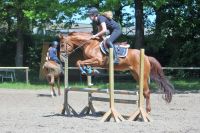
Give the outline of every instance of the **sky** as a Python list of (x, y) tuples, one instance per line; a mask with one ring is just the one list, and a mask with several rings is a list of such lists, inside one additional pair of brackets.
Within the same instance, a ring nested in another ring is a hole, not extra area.
[[(134, 14), (134, 9), (129, 7), (130, 6), (126, 6), (125, 8), (124, 6), (123, 13), (127, 13)], [(91, 23), (91, 20), (89, 18), (88, 16), (88, 18), (75, 21), (78, 23), (89, 24)], [(155, 15), (149, 15), (148, 18), (151, 22), (154, 22), (156, 17)], [(72, 17), (74, 18), (79, 18), (82, 16), (78, 15), (76, 16)], [(135, 21), (134, 17), (132, 21)]]

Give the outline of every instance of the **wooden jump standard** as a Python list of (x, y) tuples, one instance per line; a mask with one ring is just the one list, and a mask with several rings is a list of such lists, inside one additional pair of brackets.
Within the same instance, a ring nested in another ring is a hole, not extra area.
[[(105, 102), (109, 101), (110, 103), (110, 108), (108, 112), (104, 114), (103, 119), (102, 117), (101, 122), (110, 120), (111, 117), (113, 117), (116, 122), (123, 121), (124, 121), (124, 118), (115, 110), (114, 106), (114, 102), (117, 103), (135, 104), (138, 103), (139, 102), (137, 100), (114, 99), (114, 94), (136, 95), (137, 95), (137, 92), (120, 90), (115, 90), (114, 92), (114, 78), (113, 61), (113, 57), (109, 57), (110, 59), (110, 64), (112, 64), (113, 65), (109, 65), (109, 80), (110, 84), (109, 89), (105, 89), (91, 88), (91, 76), (88, 76), (87, 79), (88, 84), (88, 88), (69, 88), (68, 83), (68, 68), (67, 70), (68, 65), (68, 61), (66, 58), (65, 65), (65, 79), (64, 104), (62, 112), (62, 114), (67, 114), (67, 116), (72, 116), (70, 115), (78, 116), (78, 113), (69, 105), (68, 100), (68, 93), (69, 91), (88, 92), (88, 106), (85, 107), (80, 113), (81, 115), (85, 114), (89, 114), (90, 110), (92, 113), (92, 114), (96, 114), (96, 111), (92, 103), (92, 101), (101, 101)], [(138, 108), (135, 113), (132, 114), (129, 118), (129, 120), (137, 120), (137, 118), (141, 115), (144, 121), (150, 121), (150, 118), (144, 109), (141, 107), (143, 102), (142, 100), (143, 96), (143, 89), (140, 89), (139, 104), (138, 104)], [(110, 98), (95, 97), (91, 95), (93, 94), (91, 93), (108, 93), (109, 91), (109, 94)], [(144, 60), (144, 49), (143, 52), (141, 51), (141, 58), (142, 56), (143, 53), (143, 59), (140, 60)], [(144, 81), (140, 80), (140, 87), (144, 88), (141, 86), (143, 82)], [(111, 49), (111, 53), (113, 52), (113, 49)], [(112, 56), (114, 54), (109, 54)], [(143, 78), (143, 76), (140, 77)], [(144, 64), (143, 67), (144, 69)], [(141, 71), (143, 70), (142, 68)]]
[(139, 82), (139, 101), (137, 111), (130, 115), (130, 116), (128, 120), (137, 120), (140, 115), (145, 122), (150, 122), (151, 120), (150, 116), (148, 115), (146, 111), (143, 107), (144, 102), (143, 89), (144, 73), (144, 49), (141, 49), (140, 52), (140, 70), (139, 79), (140, 77)]

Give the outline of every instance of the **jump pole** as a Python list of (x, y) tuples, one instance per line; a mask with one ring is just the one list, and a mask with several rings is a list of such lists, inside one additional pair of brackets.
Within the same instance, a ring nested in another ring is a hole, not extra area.
[(136, 111), (132, 114), (130, 116), (128, 120), (133, 121), (133, 120), (137, 120), (141, 114), (142, 119), (146, 122), (150, 122), (151, 120), (150, 116), (149, 115), (143, 107), (144, 101), (143, 91), (144, 75), (144, 49), (141, 49), (140, 52), (140, 68), (139, 83), (139, 98), (138, 107)]
[[(91, 92), (88, 92), (88, 106), (84, 107), (82, 111), (81, 110), (80, 115), (88, 115), (90, 112), (95, 115), (96, 113), (96, 111), (93, 104), (91, 100), (92, 94)], [(88, 88), (91, 88), (92, 84), (92, 76), (91, 75), (87, 75), (87, 84)]]
[(121, 115), (121, 114), (117, 112), (114, 106), (114, 72), (113, 57), (113, 48), (109, 48), (109, 94), (110, 102), (109, 100), (110, 106), (110, 107), (108, 111), (106, 112), (101, 120), (101, 122), (109, 121), (112, 116), (116, 122), (124, 121), (125, 120)]
[(62, 115), (68, 114), (66, 115), (71, 116), (71, 111), (76, 117), (78, 114), (68, 103), (68, 96), (69, 88), (68, 73), (68, 55), (67, 55), (64, 61), (65, 66), (64, 69), (64, 88), (65, 86), (64, 93), (64, 101), (63, 108), (61, 112)]

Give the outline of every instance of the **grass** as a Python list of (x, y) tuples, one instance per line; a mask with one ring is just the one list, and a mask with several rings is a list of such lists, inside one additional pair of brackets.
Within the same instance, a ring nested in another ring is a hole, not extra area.
[(196, 79), (198, 80), (191, 79), (193, 80), (174, 80), (173, 83), (176, 89), (179, 90), (200, 90), (200, 80)]
[[(8, 89), (29, 89), (33, 90), (42, 89), (49, 89), (49, 85), (45, 82), (41, 83), (32, 83), (28, 84), (20, 82), (2, 82), (4, 83), (0, 83), (0, 90), (1, 88)], [(200, 90), (200, 81), (197, 79), (187, 79), (183, 80), (173, 80), (172, 84), (174, 85), (176, 90), (184, 91), (189, 90)], [(115, 84), (115, 88), (124, 90), (124, 89), (128, 90), (132, 90), (136, 89), (136, 83), (126, 82), (116, 82)], [(81, 83), (76, 82), (68, 84), (71, 87), (77, 87), (82, 88), (87, 87), (87, 84), (85, 83)], [(102, 82), (98, 82), (92, 87), (97, 88), (108, 88), (109, 86), (109, 84)], [(150, 85), (151, 90), (156, 90), (157, 86), (153, 83), (151, 83), (151, 87)], [(63, 83), (62, 83), (61, 87), (63, 90), (64, 86)]]
[(13, 82), (15, 83), (7, 82), (3, 82), (5, 83), (0, 83), (0, 88), (9, 89), (29, 89), (33, 90), (42, 89), (49, 89), (49, 85), (47, 84), (28, 84), (21, 82)]

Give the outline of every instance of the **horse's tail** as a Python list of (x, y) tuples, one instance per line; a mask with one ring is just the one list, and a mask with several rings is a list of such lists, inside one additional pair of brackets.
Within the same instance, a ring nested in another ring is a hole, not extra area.
[(165, 93), (164, 100), (169, 103), (170, 103), (172, 99), (172, 95), (173, 93), (174, 87), (165, 76), (163, 71), (162, 68), (161, 64), (153, 57), (149, 57), (151, 56), (148, 57), (150, 62), (151, 66), (150, 78), (154, 80), (160, 87), (164, 92)]

